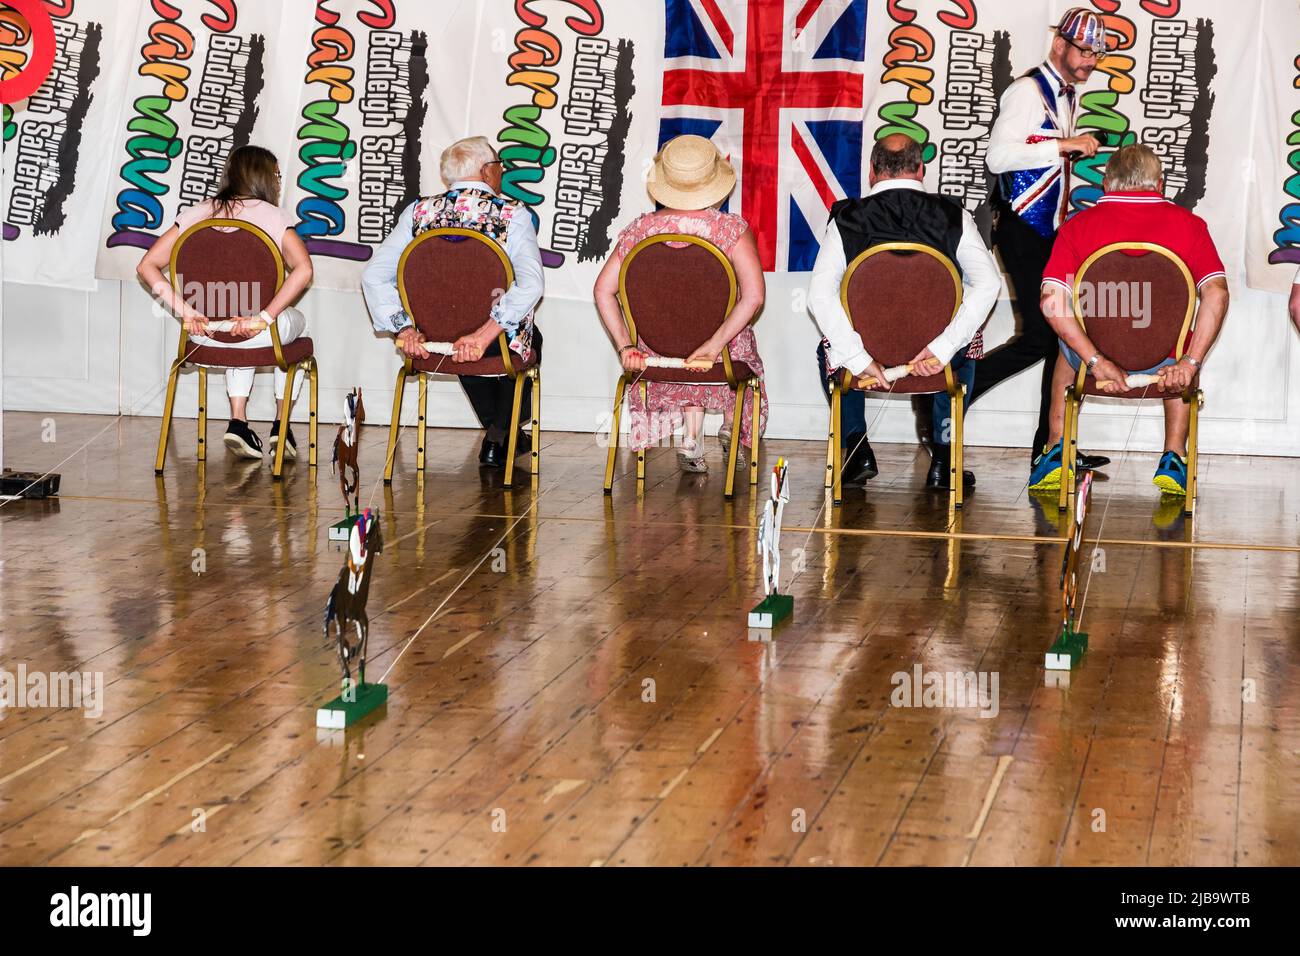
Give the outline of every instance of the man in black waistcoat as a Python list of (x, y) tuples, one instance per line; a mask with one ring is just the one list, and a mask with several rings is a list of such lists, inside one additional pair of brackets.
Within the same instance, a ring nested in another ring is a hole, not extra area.
[[(912, 360), (915, 375), (936, 375), (950, 360), (959, 379), (970, 387), (975, 364), (966, 360), (966, 349), (995, 306), (1001, 284), (1000, 273), (972, 218), (961, 205), (945, 197), (925, 192), (923, 183), (925, 172), (920, 144), (905, 134), (894, 134), (881, 139), (872, 149), (868, 196), (838, 202), (833, 206), (811, 281), (808, 304), (824, 336), (817, 353), (824, 390), (829, 400), (834, 374), (843, 367), (857, 377), (871, 375), (883, 382), (884, 371), (866, 351), (841, 301), (840, 289), (848, 264), (873, 245), (897, 241), (919, 243), (939, 251), (956, 265), (963, 282), (963, 301), (949, 326)], [(879, 472), (866, 433), (864, 391), (854, 389), (843, 396), (841, 440), (847, 452), (842, 483), (859, 486)], [(934, 455), (926, 487), (948, 490), (950, 429), (942, 420), (949, 412), (935, 410)], [(963, 481), (973, 485), (973, 475), (967, 471)]]

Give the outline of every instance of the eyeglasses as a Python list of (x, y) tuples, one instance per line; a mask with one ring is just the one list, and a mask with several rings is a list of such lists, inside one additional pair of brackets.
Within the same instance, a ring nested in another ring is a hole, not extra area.
[(1082, 54), (1082, 58), (1086, 61), (1094, 60), (1100, 63), (1106, 59), (1109, 54), (1105, 51), (1098, 53), (1094, 48), (1081, 46), (1061, 34), (1061, 38), (1070, 46), (1074, 48)]

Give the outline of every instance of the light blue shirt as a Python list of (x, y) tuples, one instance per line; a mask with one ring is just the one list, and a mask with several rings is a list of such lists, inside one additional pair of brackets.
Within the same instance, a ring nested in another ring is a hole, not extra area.
[[(530, 215), (522, 214), (511, 219), (507, 232), (506, 252), (514, 271), (514, 283), (492, 308), (490, 316), (513, 341), (525, 319), (532, 313), (544, 292), (544, 271), (537, 237)], [(377, 250), (363, 274), (362, 287), (374, 328), (381, 332), (397, 333), (413, 323), (403, 307), (397, 285), (397, 273), (401, 255), (413, 240), (415, 202), (402, 212), (393, 230)], [(475, 189), (493, 194), (490, 187), (479, 181), (457, 181), (449, 189)]]

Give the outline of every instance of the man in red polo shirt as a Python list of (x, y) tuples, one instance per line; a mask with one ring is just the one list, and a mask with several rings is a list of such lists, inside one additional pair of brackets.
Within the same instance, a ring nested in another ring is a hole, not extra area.
[[(1149, 147), (1138, 144), (1119, 149), (1108, 161), (1103, 186), (1105, 194), (1092, 209), (1083, 211), (1062, 226), (1044, 273), (1040, 300), (1045, 316), (1062, 341), (1054, 375), (1049, 442), (1032, 464), (1030, 490), (1060, 489), (1065, 392), (1084, 358), (1099, 387), (1106, 392), (1124, 392), (1127, 374), (1159, 374), (1158, 392), (1165, 394), (1165, 449), (1153, 481), (1163, 492), (1178, 495), (1186, 494), (1186, 447), (1191, 408), (1179, 397), (1193, 380), (1219, 333), (1229, 302), (1226, 273), (1203, 219), (1165, 199), (1161, 161)], [(1089, 255), (1107, 245), (1122, 242), (1153, 242), (1168, 248), (1188, 266), (1200, 294), (1192, 332), (1181, 358), (1174, 354), (1150, 370), (1121, 369), (1098, 350), (1076, 320), (1069, 302), (1074, 277)]]

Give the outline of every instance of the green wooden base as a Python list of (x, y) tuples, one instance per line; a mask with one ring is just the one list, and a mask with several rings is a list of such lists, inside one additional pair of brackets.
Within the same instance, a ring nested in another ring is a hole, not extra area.
[[(357, 515), (350, 515), (329, 527), (328, 537), (329, 541), (347, 542), (350, 538), (351, 532), (357, 523)], [(377, 520), (380, 516), (379, 512), (371, 511), (371, 521)]]
[(1049, 670), (1068, 671), (1077, 666), (1088, 648), (1088, 634), (1074, 631), (1067, 625), (1045, 656), (1045, 667)]
[(317, 727), (328, 729), (341, 729), (353, 725), (367, 715), (384, 706), (388, 699), (388, 687), (383, 684), (361, 684), (356, 689), (354, 700), (344, 700), (343, 694), (335, 698), (317, 710)]
[(794, 602), (792, 596), (775, 593), (769, 595), (748, 614), (748, 626), (752, 628), (772, 629), (783, 620), (791, 616), (793, 612)]

